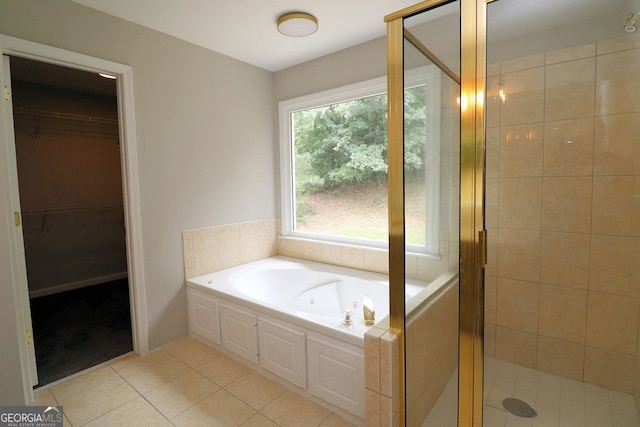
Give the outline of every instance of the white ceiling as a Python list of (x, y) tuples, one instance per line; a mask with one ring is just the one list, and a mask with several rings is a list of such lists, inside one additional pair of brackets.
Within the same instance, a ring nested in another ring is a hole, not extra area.
[[(303, 2), (294, 0), (71, 0), (78, 3), (190, 42), (270, 71), (276, 71), (386, 35), (384, 16), (414, 4), (418, 0), (320, 0)], [(498, 27), (504, 30), (505, 36), (512, 36), (516, 31), (526, 32), (548, 28), (572, 21), (574, 22), (619, 12), (624, 16), (626, 4), (640, 0), (501, 0), (489, 18), (495, 24), (491, 31), (498, 36)], [(282, 13), (300, 11), (314, 14), (319, 22), (319, 29), (314, 35), (302, 38), (289, 38), (276, 31), (276, 20)], [(518, 18), (516, 26), (510, 14), (529, 17), (526, 21)]]

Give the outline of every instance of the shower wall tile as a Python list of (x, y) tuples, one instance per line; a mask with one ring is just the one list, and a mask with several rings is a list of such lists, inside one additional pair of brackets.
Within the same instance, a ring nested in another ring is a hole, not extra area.
[(496, 325), (520, 331), (535, 333), (537, 332), (538, 316), (538, 305), (539, 285), (534, 283), (497, 278)]
[(506, 73), (538, 67), (544, 66), (545, 62), (545, 54), (535, 54), (528, 56), (524, 57), (505, 61), (501, 63), (501, 73)]
[(603, 55), (609, 53), (617, 52), (636, 48), (640, 48), (640, 32), (632, 35), (601, 41), (597, 43), (597, 51), (598, 55)]
[(498, 64), (489, 64), (487, 67), (487, 76), (493, 76), (500, 75), (501, 71), (501, 67), (500, 63), (496, 63)]
[(499, 218), (499, 186), (500, 180), (496, 178), (486, 178), (485, 195), (485, 207), (486, 211), (485, 216), (485, 226), (488, 228), (497, 228), (499, 224), (498, 220)]
[(522, 126), (502, 127), (500, 137), (500, 177), (538, 177), (542, 175), (543, 163), (543, 125), (539, 123)]
[(633, 375), (630, 375), (634, 368), (635, 364), (635, 357), (607, 351), (594, 348), (586, 347), (585, 351), (584, 378), (585, 382), (619, 391), (626, 393), (631, 393), (633, 389)]
[(498, 268), (497, 270), (498, 264), (498, 228), (487, 228), (487, 263), (485, 267), (485, 275), (490, 276), (497, 276)]
[(594, 178), (594, 186), (593, 221), (592, 225), (593, 233), (611, 235), (640, 237), (640, 196), (640, 176), (602, 176)]
[(594, 85), (596, 70), (596, 58), (588, 58), (579, 60), (560, 63), (546, 67), (545, 96), (545, 119), (551, 121), (594, 116), (594, 102), (595, 89)]
[(585, 348), (584, 345), (572, 343), (542, 336), (538, 336), (537, 367), (539, 370), (579, 381), (583, 381), (584, 359)]
[(589, 294), (586, 342), (588, 346), (635, 356), (638, 331), (638, 325), (640, 314), (640, 300), (637, 298), (591, 292)]
[[(637, 139), (640, 131), (640, 34), (564, 49), (493, 65), (487, 93), (487, 116), (485, 225), (488, 229), (488, 263), (485, 273), (485, 344), (486, 354), (574, 379), (627, 392), (633, 387), (634, 376), (629, 374), (640, 362), (640, 313), (640, 146)], [(505, 286), (514, 280), (539, 289), (535, 316), (526, 308), (519, 313), (504, 304), (510, 301), (520, 304), (517, 291)], [(524, 183), (526, 179), (542, 180), (542, 199)], [(535, 329), (521, 319), (536, 317)], [(507, 99), (498, 101), (501, 88)], [(640, 390), (640, 377), (638, 373), (635, 388)], [(640, 391), (635, 397), (640, 409)], [(539, 228), (536, 221), (538, 208), (540, 212)]]
[(558, 63), (592, 57), (596, 55), (596, 44), (594, 43), (548, 52), (546, 54), (546, 65), (550, 65)]
[(486, 126), (490, 128), (499, 126), (500, 115), (500, 111), (502, 103), (502, 99), (500, 95), (500, 91), (502, 88), (502, 78), (498, 75), (493, 76), (489, 75), (487, 78), (487, 96), (486, 109), (487, 119)]
[[(486, 132), (486, 142), (485, 140), (486, 148), (486, 176), (489, 178), (495, 178), (499, 176), (500, 172), (500, 128), (489, 128)], [(489, 114), (487, 119), (489, 121)]]
[(540, 282), (542, 283), (572, 288), (587, 289), (589, 280), (590, 252), (590, 235), (586, 234), (543, 232), (542, 239)]
[(589, 233), (591, 228), (591, 214), (593, 181), (591, 177), (550, 177), (544, 179), (543, 202), (543, 230), (548, 231), (583, 233)]
[(490, 204), (499, 204), (499, 186), (500, 180), (496, 178), (486, 178), (485, 199), (485, 203)]
[(493, 204), (485, 203), (485, 227), (490, 228), (498, 228), (499, 208), (499, 204)]
[(638, 141), (640, 133), (640, 113), (597, 117), (595, 127), (595, 175), (640, 175), (640, 145)]
[(509, 72), (502, 75), (503, 89), (506, 95), (506, 99), (501, 108), (501, 126), (506, 126), (529, 123), (538, 123), (544, 120), (544, 67), (526, 69), (521, 71)]
[(589, 272), (589, 290), (627, 296), (640, 297), (640, 238), (611, 236), (605, 236), (593, 235), (591, 239), (591, 250)]
[(605, 55), (598, 56), (597, 72), (596, 115), (607, 115), (640, 112), (640, 86), (637, 82), (640, 71), (640, 49), (632, 49)]
[(539, 307), (540, 305), (538, 331), (539, 335), (580, 344), (585, 344), (585, 337), (587, 313), (587, 291), (553, 286), (540, 285)]
[(496, 345), (495, 354), (497, 358), (531, 368), (535, 368), (536, 364), (537, 344), (537, 338), (536, 334), (518, 331), (498, 326), (496, 326)]
[(497, 278), (494, 276), (485, 276), (485, 290), (484, 297), (485, 303), (484, 305), (485, 323), (496, 324), (497, 294)]
[(506, 228), (536, 230), (541, 230), (543, 190), (542, 178), (505, 178), (500, 181), (499, 196), (499, 227)]
[(485, 323), (484, 332), (484, 351), (486, 356), (491, 357), (495, 357), (496, 339), (496, 325), (492, 323)]
[(594, 140), (594, 117), (560, 121), (547, 122), (545, 126), (544, 141), (544, 176), (591, 176), (593, 172)]
[(539, 282), (540, 262), (541, 232), (537, 231), (504, 229), (500, 227), (498, 241), (498, 277), (507, 278), (531, 282)]

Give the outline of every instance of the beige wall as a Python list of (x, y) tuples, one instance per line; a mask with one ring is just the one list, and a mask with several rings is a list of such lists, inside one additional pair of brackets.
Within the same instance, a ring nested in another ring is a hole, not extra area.
[[(640, 206), (636, 195), (640, 180), (640, 154), (637, 137), (640, 133), (640, 90), (640, 36), (632, 36), (524, 57), (490, 66), (488, 83), (487, 148), (487, 226), (489, 230), (490, 248), (486, 282), (486, 354), (551, 373), (626, 392), (632, 392), (637, 353), (638, 323), (640, 319), (640, 273), (636, 267), (640, 262)], [(500, 88), (507, 94), (504, 101), (498, 96)]]
[(386, 42), (384, 37), (295, 66), (274, 73), (274, 97), (277, 102), (372, 79), (386, 75)]
[[(212, 225), (277, 217), (275, 149), (273, 139), (272, 73), (65, 0), (3, 0), (0, 4), (0, 33), (129, 65), (133, 68), (143, 243), (150, 348), (154, 349), (187, 334), (187, 319), (182, 252), (182, 230)], [(10, 281), (3, 273), (0, 301), (12, 301)], [(0, 351), (13, 351), (12, 340), (7, 340)], [(1, 325), (10, 329), (15, 319)]]
[[(17, 299), (13, 287), (12, 278), (9, 272), (12, 267), (12, 263), (8, 242), (10, 238), (10, 230), (6, 227), (0, 227), (0, 335), (0, 340), (3, 344), (0, 348), (0, 385), (0, 405), (23, 405), (25, 389), (22, 382), (21, 359), (17, 342), (22, 336), (18, 332), (16, 320), (18, 315), (15, 308)], [(5, 186), (0, 185), (0, 201), (8, 200), (9, 196), (5, 192)]]

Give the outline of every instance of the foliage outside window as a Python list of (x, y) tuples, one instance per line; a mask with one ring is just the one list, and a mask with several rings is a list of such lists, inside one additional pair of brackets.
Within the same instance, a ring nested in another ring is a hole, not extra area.
[[(387, 176), (387, 99), (385, 78), (367, 82), (280, 103), (282, 150), (283, 225), (284, 235), (386, 248), (388, 241)], [(424, 120), (428, 115), (429, 86), (423, 80), (408, 87), (405, 93), (405, 166), (407, 218), (407, 242), (424, 252), (429, 238), (425, 224), (427, 220), (424, 184), (428, 166), (428, 130)]]

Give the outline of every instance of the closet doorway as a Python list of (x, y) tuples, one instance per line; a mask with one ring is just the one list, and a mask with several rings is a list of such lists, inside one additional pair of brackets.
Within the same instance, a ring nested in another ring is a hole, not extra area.
[(11, 56), (11, 81), (16, 155), (24, 245), (38, 377), (38, 388), (133, 350), (131, 313), (127, 261), (127, 251), (119, 136), (117, 87), (116, 81), (88, 72)]

